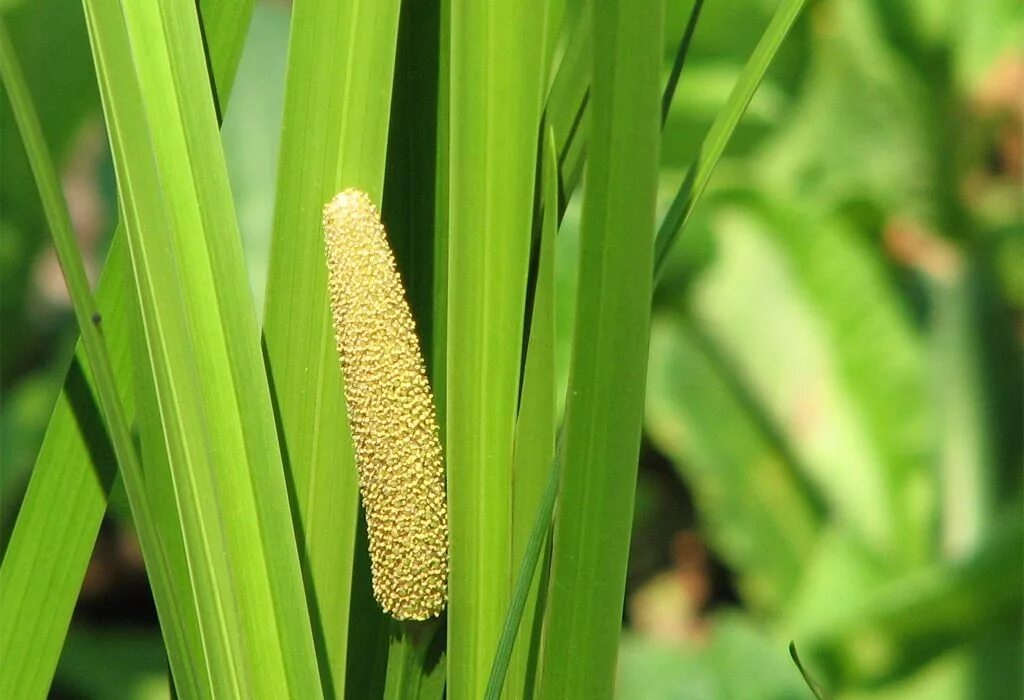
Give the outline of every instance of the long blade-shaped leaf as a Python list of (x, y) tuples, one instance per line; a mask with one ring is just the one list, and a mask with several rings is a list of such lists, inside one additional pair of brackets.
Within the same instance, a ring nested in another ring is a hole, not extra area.
[(559, 156), (560, 190), (560, 217), (582, 174), (588, 138), (588, 120), (587, 113), (591, 72), (592, 24), (588, 20), (591, 4), (590, 0), (581, 0), (577, 13), (572, 17), (575, 21), (563, 28), (566, 46), (560, 61), (545, 103), (545, 123), (552, 130)]
[[(84, 346), (80, 343), (49, 425), (0, 570), (0, 657), (22, 673), (3, 673), (2, 696), (12, 682), (12, 697), (43, 697), (53, 676), (84, 574), (107, 505), (107, 494), (115, 476), (113, 452), (99, 420), (91, 376), (86, 365)], [(128, 256), (122, 227), (118, 227), (96, 293), (96, 303), (101, 313), (104, 338), (127, 418), (134, 412), (134, 392), (131, 379), (130, 350), (133, 331), (128, 320), (134, 303), (127, 294)], [(205, 22), (207, 46), (222, 107), (226, 103), (252, 6), (251, 0), (236, 2), (204, 0), (199, 4)]]
[[(588, 109), (591, 63), (592, 26), (590, 22), (578, 21), (578, 14), (589, 12), (589, 0), (580, 0), (578, 8), (563, 31), (566, 35), (564, 52), (559, 62), (545, 106), (545, 121), (553, 129), (559, 157), (561, 207), (559, 213), (560, 219), (582, 176), (588, 141)], [(703, 0), (696, 0), (681, 38), (672, 69), (661, 98), (663, 128), (689, 51), (703, 5)]]
[(450, 547), (448, 695), (455, 700), (482, 696), (510, 597), (512, 564), (513, 436), (518, 395), (537, 150), (543, 84), (545, 1), (494, 4), (477, 0), (451, 4), (449, 240), (447, 343), (447, 452), (450, 518)]
[(550, 525), (557, 493), (558, 467), (555, 463), (556, 411), (554, 353), (555, 331), (555, 239), (560, 211), (559, 200), (558, 153), (553, 129), (548, 129), (544, 152), (541, 239), (520, 410), (517, 419), (514, 469), (517, 479), (523, 482), (514, 506), (513, 518), (517, 533), (513, 554), (518, 570), (511, 602), (488, 681), (486, 698), (498, 699), (505, 684), (513, 697), (534, 697), (543, 619), (544, 577), (535, 572), (549, 538)]
[(643, 406), (652, 270), (652, 254), (659, 143), (659, 83), (661, 7), (657, 0), (641, 2), (606, 2), (594, 7), (594, 44), (591, 98), (591, 152), (581, 231), (580, 285), (569, 392), (565, 421), (564, 468), (554, 538), (540, 689), (541, 697), (610, 697), (612, 690), (623, 600)]
[(249, 293), (211, 96), (205, 76), (203, 47), (194, 7), (181, 3), (115, 5), (109, 0), (86, 0), (86, 10), (110, 134), (149, 367), (136, 368), (155, 391), (158, 420), (141, 423), (143, 442), (163, 441), (196, 598), (196, 606), (214, 694), (294, 694), (315, 698), (321, 694), (307, 615), (295, 614), (305, 603), (269, 395), (260, 354), (254, 308)]
[[(95, 383), (98, 400), (110, 434), (113, 448), (128, 484), (128, 496), (134, 513), (151, 582), (172, 663), (188, 676), (190, 668), (184, 661), (190, 653), (202, 652), (193, 639), (187, 640), (182, 614), (188, 607), (189, 590), (171, 584), (172, 574), (163, 544), (157, 532), (146, 494), (144, 479), (121, 401), (108, 353), (100, 331), (101, 318), (90, 291), (83, 262), (75, 242), (70, 216), (20, 67), (4, 24), (0, 21), (0, 70), (37, 184), (79, 327), (82, 331), (83, 347)], [(11, 668), (3, 675), (2, 690), (5, 697), (21, 697), (42, 689), (35, 686), (48, 680), (40, 672), (45, 668), (39, 659), (30, 656), (17, 658), (13, 655), (4, 657)], [(23, 616), (13, 619), (13, 629), (4, 628), (4, 634), (16, 639), (23, 635), (25, 623), (35, 625), (37, 620), (27, 620)], [(31, 654), (32, 648), (18, 647), (20, 654)], [(193, 687), (194, 679), (190, 676), (182, 686)], [(35, 572), (26, 569), (21, 575), (31, 577)]]
[[(124, 186), (121, 216), (128, 236), (133, 278), (136, 287), (149, 293), (139, 295), (139, 305), (143, 310), (138, 323), (148, 316), (152, 327), (156, 316), (153, 310), (153, 286), (147, 262), (140, 250), (139, 232), (145, 219), (147, 198), (156, 212), (146, 229), (166, 236), (166, 216), (152, 165), (153, 154), (142, 108), (142, 102), (124, 21), (117, 7), (107, 4), (86, 4), (86, 14), (107, 122), (110, 126), (112, 152)], [(202, 532), (192, 512), (180, 517), (182, 541), (187, 552), (192, 539), (192, 549), (200, 549), (200, 553), (185, 557), (197, 562), (193, 571), (190, 565), (188, 585), (194, 600), (193, 613), (204, 653), (200, 656), (206, 672), (195, 690), (209, 692), (236, 688), (238, 673), (232, 661), (228, 643), (217, 639), (225, 634), (222, 610), (210, 579), (215, 576), (209, 560), (209, 545), (202, 546)], [(166, 365), (166, 341), (155, 343), (147, 337), (143, 342), (144, 354), (136, 344), (136, 357), (146, 363), (135, 372), (141, 378), (146, 377), (150, 356)], [(155, 423), (142, 422), (143, 452), (149, 453), (164, 438), (161, 418), (156, 414)], [(171, 459), (181, 459), (181, 439), (167, 445), (160, 469), (167, 469)], [(184, 326), (183, 309), (173, 306), (165, 315), (165, 322), (180, 329)], [(111, 97), (110, 86), (112, 66), (117, 66), (121, 80), (118, 103)], [(164, 384), (165, 394), (171, 393), (166, 376), (149, 377), (145, 385), (153, 388), (158, 380)], [(125, 168), (126, 152), (134, 152), (135, 172), (129, 177)], [(173, 277), (164, 277), (164, 284), (174, 299)], [(187, 689), (180, 669), (173, 669), (179, 685)], [(175, 510), (181, 508), (181, 500), (175, 492)], [(128, 123), (135, 127), (126, 135), (122, 130)], [(194, 506), (194, 499), (185, 498), (185, 507)], [(156, 461), (147, 457), (147, 466), (154, 469)]]
[(434, 262), (431, 343), (427, 361), (430, 368), (442, 444), (446, 445), (447, 343), (449, 200), (450, 59), (450, 0), (440, 0), (439, 4), (436, 147), (434, 209), (434, 235), (433, 258)]
[(543, 617), (543, 577), (534, 575), (540, 553), (548, 541), (549, 527), (537, 524), (537, 515), (554, 491), (550, 475), (554, 458), (557, 428), (554, 354), (555, 332), (555, 239), (558, 227), (559, 205), (557, 149), (553, 132), (549, 129), (544, 143), (540, 211), (540, 241), (523, 383), (515, 435), (514, 476), (517, 482), (516, 497), (513, 504), (513, 558), (517, 573), (510, 610), (518, 613), (518, 620), (506, 620), (498, 653), (488, 683), (488, 694), (500, 691), (503, 671), (501, 663), (509, 664), (507, 686), (512, 697), (531, 697), (534, 688)]
[(345, 696), (347, 645), (370, 648), (377, 637), (380, 618), (371, 602), (350, 636), (349, 625), (358, 498), (358, 484), (344, 404), (343, 386), (328, 312), (325, 262), (320, 218), (323, 205), (345, 187), (359, 187), (380, 204), (383, 185), (399, 6), (398, 0), (379, 2), (298, 0), (293, 7), (276, 206), (264, 319), (265, 354), (272, 384), (292, 496), (300, 524), (301, 548), (325, 687), (337, 697)]

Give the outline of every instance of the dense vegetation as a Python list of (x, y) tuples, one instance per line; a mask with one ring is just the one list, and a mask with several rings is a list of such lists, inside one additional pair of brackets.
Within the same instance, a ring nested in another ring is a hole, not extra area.
[[(819, 684), (843, 698), (1020, 698), (1024, 601), (1024, 374), (1024, 235), (1022, 115), (1024, 16), (1015, 0), (733, 0), (714, 2), (531, 0), (523, 3), (299, 0), (287, 2), (7, 0), (1, 3), (0, 258), (0, 697), (167, 697), (171, 675), (178, 695), (477, 698), (502, 682), (509, 697), (737, 698), (807, 698), (810, 692), (786, 650), (791, 639)], [(448, 611), (437, 621), (396, 624), (371, 598), (367, 547), (328, 304), (320, 209), (337, 191), (358, 186), (381, 206), (431, 377), (447, 466), (451, 537)], [(78, 260), (96, 283), (94, 306)]]

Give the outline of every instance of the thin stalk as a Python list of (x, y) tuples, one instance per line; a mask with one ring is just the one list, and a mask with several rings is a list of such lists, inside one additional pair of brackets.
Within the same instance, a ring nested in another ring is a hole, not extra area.
[(783, 41), (804, 7), (806, 0), (783, 0), (747, 63), (726, 103), (713, 122), (684, 181), (659, 227), (655, 244), (655, 286), (659, 279), (669, 252), (707, 186), (713, 172), (746, 109)]
[(558, 490), (560, 467), (560, 460), (557, 456), (551, 466), (547, 484), (543, 496), (530, 536), (514, 587), (512, 601), (501, 636), (486, 688), (485, 700), (497, 700), (501, 695), (509, 663), (531, 586), (543, 546), (549, 534)]
[(791, 641), (789, 645), (789, 652), (793, 661), (809, 689), (817, 700), (827, 700), (828, 696), (821, 686), (806, 669), (799, 656), (794, 642)]
[(688, 55), (699, 17), (703, 4), (703, 0), (696, 0), (692, 10), (678, 48), (671, 72), (662, 97), (661, 114), (662, 129), (664, 128), (676, 90), (681, 73)]

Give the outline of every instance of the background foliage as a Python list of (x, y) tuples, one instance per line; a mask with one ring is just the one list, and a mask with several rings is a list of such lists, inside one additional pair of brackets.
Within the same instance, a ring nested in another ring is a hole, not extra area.
[[(849, 698), (1012, 698), (1021, 697), (1022, 535), (1022, 313), (1024, 309), (1024, 214), (1021, 195), (1024, 12), (1013, 0), (956, 3), (951, 0), (822, 0), (810, 4), (778, 56), (661, 275), (652, 312), (644, 444), (638, 478), (617, 685), (627, 698), (800, 698), (808, 695), (784, 648), (792, 638), (822, 684)], [(4, 99), (0, 162), (0, 545), (6, 543), (77, 335), (28, 164)], [(78, 3), (7, 0), (2, 6), (63, 183), (79, 242), (93, 271), (100, 269), (117, 218), (114, 182), (84, 19)], [(124, 494), (116, 487), (60, 662), (54, 694), (61, 697), (167, 697), (166, 662)], [(278, 190), (276, 172), (282, 134), (290, 10), (282, 1), (257, 3), (221, 133), (256, 311), (272, 327), (275, 309), (262, 301), (284, 291), (266, 285), (275, 198), (303, 196)], [(730, 0), (706, 5), (661, 139), (659, 221), (778, 2), (771, 0)], [(568, 382), (570, 336), (576, 304), (580, 201), (572, 200), (555, 243), (555, 375), (561, 388)], [(667, 2), (663, 76), (667, 75), (692, 4)], [(433, 287), (426, 279), (412, 300), (428, 309)], [(413, 151), (397, 168), (426, 167)]]

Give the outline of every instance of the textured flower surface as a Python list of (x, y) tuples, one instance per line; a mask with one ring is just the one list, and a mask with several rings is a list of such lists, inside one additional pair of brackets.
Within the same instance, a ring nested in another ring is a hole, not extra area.
[(438, 615), (446, 604), (448, 564), (448, 527), (445, 472), (433, 400), (409, 305), (378, 211), (367, 194), (353, 188), (340, 193), (326, 205), (323, 215), (331, 309), (345, 386), (346, 401), (368, 530), (374, 595), (384, 610), (398, 619), (422, 620)]

